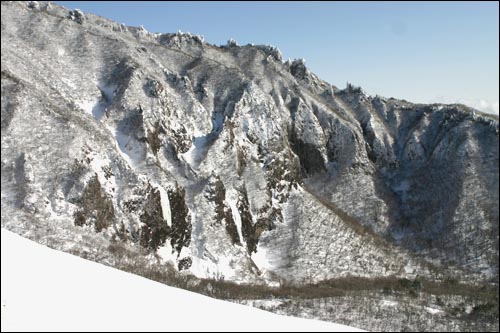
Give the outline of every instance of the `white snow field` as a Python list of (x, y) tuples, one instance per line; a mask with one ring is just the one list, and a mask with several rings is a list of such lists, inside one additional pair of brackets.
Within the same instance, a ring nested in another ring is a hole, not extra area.
[(131, 331), (306, 331), (361, 331), (352, 327), (319, 321), (281, 316), (257, 309), (214, 299), (201, 295), (168, 286), (43, 246), (1, 228), (1, 290), (2, 308), (1, 331), (73, 331), (77, 330), (94, 331), (124, 330)]

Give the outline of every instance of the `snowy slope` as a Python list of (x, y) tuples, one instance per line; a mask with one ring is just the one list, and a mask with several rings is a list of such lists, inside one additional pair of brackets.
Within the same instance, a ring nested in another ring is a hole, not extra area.
[(249, 307), (222, 301), (160, 284), (147, 279), (130, 274), (51, 249), (21, 237), (2, 228), (1, 233), (1, 285), (2, 313), (1, 326), (2, 332), (30, 330), (43, 331), (97, 331), (101, 330), (140, 331), (351, 331), (361, 331), (351, 327), (319, 321), (286, 317)]

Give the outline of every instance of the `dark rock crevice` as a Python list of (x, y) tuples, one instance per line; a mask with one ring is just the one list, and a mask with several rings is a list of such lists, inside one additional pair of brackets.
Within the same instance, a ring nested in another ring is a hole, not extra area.
[(78, 203), (80, 209), (74, 213), (74, 222), (76, 226), (93, 225), (96, 232), (100, 232), (114, 223), (115, 214), (113, 204), (110, 198), (109, 199), (102, 188), (96, 173), (88, 182)]
[(179, 255), (183, 247), (188, 247), (191, 241), (192, 226), (190, 213), (185, 201), (185, 189), (177, 185), (173, 188), (169, 188), (167, 191), (170, 203), (172, 226), (168, 236), (169, 236), (172, 247)]

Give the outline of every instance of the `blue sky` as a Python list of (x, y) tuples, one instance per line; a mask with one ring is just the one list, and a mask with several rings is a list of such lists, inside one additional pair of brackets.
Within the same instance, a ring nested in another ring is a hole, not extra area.
[(309, 68), (328, 82), (342, 88), (347, 81), (362, 86), (369, 94), (406, 99), (415, 102), (461, 102), (498, 115), (499, 85), (499, 2), (311, 2), (145, 2), (101, 2), (57, 1), (68, 8), (77, 8), (133, 26), (143, 25), (147, 30), (154, 32), (175, 32), (179, 30), (204, 35), (207, 42), (217, 44), (225, 44), (230, 37), (241, 43), (270, 44), (277, 46), (286, 58), (304, 58)]

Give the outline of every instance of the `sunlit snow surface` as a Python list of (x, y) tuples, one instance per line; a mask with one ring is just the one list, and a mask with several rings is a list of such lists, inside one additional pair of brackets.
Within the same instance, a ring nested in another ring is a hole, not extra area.
[(205, 331), (360, 331), (347, 326), (312, 320), (285, 317), (249, 307), (222, 301), (168, 286), (48, 248), (2, 229), (1, 275), (2, 314), (1, 331), (44, 330), (86, 330), (95, 331), (99, 330), (182, 331), (200, 330)]

